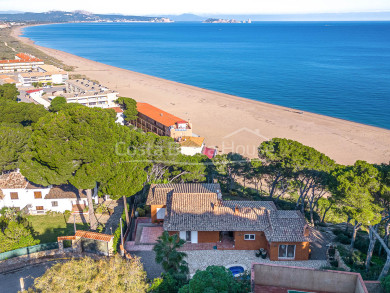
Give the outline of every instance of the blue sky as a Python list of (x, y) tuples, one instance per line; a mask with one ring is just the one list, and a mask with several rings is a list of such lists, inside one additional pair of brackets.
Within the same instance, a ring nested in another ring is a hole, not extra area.
[(80, 10), (85, 10), (97, 13), (118, 13), (132, 15), (176, 14), (186, 13), (205, 14), (280, 14), (333, 13), (356, 12), (375, 12), (390, 11), (390, 0), (242, 0), (238, 1), (220, 0), (112, 0), (108, 1), (90, 0), (72, 0), (60, 1), (38, 0), (0, 0), (0, 10), (14, 10), (38, 12), (53, 10), (63, 10), (67, 11)]

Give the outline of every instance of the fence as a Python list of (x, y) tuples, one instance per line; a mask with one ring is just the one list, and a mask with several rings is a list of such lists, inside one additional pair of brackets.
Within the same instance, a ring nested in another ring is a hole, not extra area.
[(48, 243), (40, 244), (32, 246), (21, 248), (14, 250), (1, 253), (0, 254), (0, 261), (2, 261), (8, 259), (25, 255), (27, 255), (38, 252), (48, 250), (58, 249), (58, 245), (57, 241), (52, 243)]

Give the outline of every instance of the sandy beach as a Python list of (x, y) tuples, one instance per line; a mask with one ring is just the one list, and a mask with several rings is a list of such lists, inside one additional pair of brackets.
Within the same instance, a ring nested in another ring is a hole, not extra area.
[(365, 160), (371, 163), (388, 163), (390, 159), (390, 130), (365, 125), (325, 116), (260, 102), (203, 89), (138, 73), (96, 62), (64, 52), (35, 45), (30, 39), (20, 36), (24, 27), (17, 27), (13, 30), (12, 35), (25, 43), (29, 44), (75, 68), (74, 73), (83, 74), (118, 92), (123, 96), (131, 97), (140, 102), (147, 102), (184, 119), (190, 119), (193, 125), (193, 132), (206, 138), (206, 145), (210, 147), (218, 147), (219, 153), (238, 152), (250, 158), (257, 157), (257, 148), (262, 141), (275, 137), (282, 137), (292, 139), (315, 148), (341, 164), (352, 164), (357, 160)]

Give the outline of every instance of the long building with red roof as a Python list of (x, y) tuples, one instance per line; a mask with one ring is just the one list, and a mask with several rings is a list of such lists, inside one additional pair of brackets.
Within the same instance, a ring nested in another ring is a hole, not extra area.
[(0, 73), (11, 73), (16, 71), (19, 72), (27, 72), (33, 69), (36, 69), (38, 65), (43, 65), (44, 61), (41, 59), (35, 57), (35, 56), (23, 53), (18, 53), (13, 60), (0, 60)]
[(191, 123), (171, 114), (151, 105), (147, 103), (137, 103), (138, 116), (137, 120), (132, 121), (132, 124), (146, 132), (152, 132), (158, 135), (163, 136), (168, 136), (173, 138), (177, 140), (184, 136), (192, 136), (192, 127)]

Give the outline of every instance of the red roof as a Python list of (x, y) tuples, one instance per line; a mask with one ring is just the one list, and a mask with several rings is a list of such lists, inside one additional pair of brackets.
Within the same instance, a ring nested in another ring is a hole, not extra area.
[(112, 107), (108, 109), (112, 109), (117, 113), (123, 113), (123, 110), (119, 107)]
[(0, 60), (0, 64), (13, 63), (18, 63), (35, 62), (43, 62), (43, 60), (27, 54), (23, 53), (17, 53), (19, 54), (15, 55), (21, 59), (9, 60)]
[(78, 230), (77, 232), (76, 230), (75, 236), (85, 238), (96, 240), (104, 241), (108, 242), (112, 240), (115, 237), (112, 235), (105, 234), (94, 232)]
[(28, 94), (41, 91), (43, 89), (36, 89), (32, 90), (27, 90), (26, 93), (30, 93)]
[(215, 157), (217, 151), (215, 150), (217, 149), (207, 148), (209, 147), (204, 147), (202, 151), (202, 154), (206, 155), (208, 158), (213, 159), (211, 158)]
[(168, 127), (180, 122), (181, 123), (188, 123), (182, 119), (162, 110), (151, 105), (147, 103), (137, 103), (137, 108), (138, 112), (162, 124), (163, 125)]

